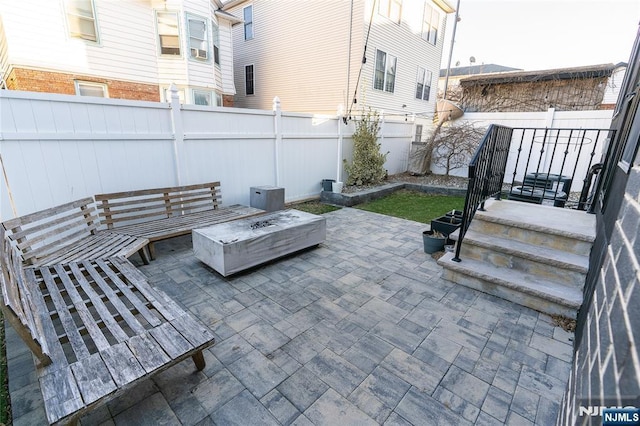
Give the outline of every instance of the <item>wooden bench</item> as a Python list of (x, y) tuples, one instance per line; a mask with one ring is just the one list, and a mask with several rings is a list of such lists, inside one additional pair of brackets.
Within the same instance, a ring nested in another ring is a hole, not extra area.
[(117, 257), (100, 260), (89, 260), (36, 267), (25, 267), (19, 251), (4, 237), (4, 232), (0, 229), (2, 243), (0, 247), (1, 284), (4, 303), (0, 303), (5, 316), (36, 357), (36, 372), (43, 396), (46, 415), (51, 424), (74, 423), (85, 413), (111, 400), (143, 380), (191, 356), (199, 371), (206, 365), (201, 351), (215, 342), (210, 331), (161, 292), (152, 288), (141, 273), (125, 258)]
[(202, 184), (101, 194), (95, 195), (100, 221), (106, 225), (107, 230), (130, 236), (148, 239), (150, 255), (154, 259), (153, 242), (190, 233), (193, 229), (206, 227), (216, 224), (263, 213), (263, 210), (240, 205), (221, 207), (219, 201), (219, 191), (220, 181)]
[(144, 249), (149, 241), (143, 238), (99, 230), (99, 221), (92, 197), (85, 198), (58, 206), (5, 221), (1, 225), (7, 236), (19, 250), (22, 260), (26, 265), (39, 266), (69, 262), (88, 259), (94, 259), (118, 256), (128, 257), (135, 253), (139, 252), (144, 262), (149, 263)]

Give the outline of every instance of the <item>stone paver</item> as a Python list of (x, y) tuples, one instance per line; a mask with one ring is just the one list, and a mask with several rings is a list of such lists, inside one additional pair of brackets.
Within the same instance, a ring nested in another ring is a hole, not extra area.
[[(82, 424), (166, 424), (205, 425), (260, 424), (287, 425), (358, 424), (411, 425), (460, 424), (493, 425), (554, 424), (570, 370), (573, 335), (553, 326), (549, 316), (441, 279), (441, 268), (422, 249), (421, 233), (426, 225), (352, 209), (344, 209), (327, 214), (327, 240), (320, 246), (225, 279), (193, 258), (189, 236), (156, 243), (156, 259), (149, 265), (138, 265), (152, 283), (202, 320), (216, 335), (216, 344), (204, 352), (207, 367), (198, 373), (189, 359), (148, 380), (82, 419)], [(44, 411), (30, 353), (12, 330), (7, 328), (7, 350), (14, 425), (43, 424)]]

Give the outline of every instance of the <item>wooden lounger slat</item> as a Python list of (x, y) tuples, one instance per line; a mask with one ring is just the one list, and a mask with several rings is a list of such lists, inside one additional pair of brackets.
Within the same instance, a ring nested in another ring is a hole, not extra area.
[(117, 341), (121, 342), (127, 340), (129, 336), (125, 333), (113, 317), (113, 315), (103, 302), (107, 297), (104, 293), (98, 294), (94, 288), (87, 279), (77, 263), (73, 263), (68, 266), (73, 274), (73, 278), (78, 284), (83, 291), (89, 298), (98, 315), (109, 331)]

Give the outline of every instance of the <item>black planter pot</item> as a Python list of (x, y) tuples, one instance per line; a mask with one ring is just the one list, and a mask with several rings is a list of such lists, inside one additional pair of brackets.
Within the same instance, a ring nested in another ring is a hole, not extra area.
[(462, 217), (453, 217), (444, 215), (446, 216), (439, 217), (431, 220), (431, 229), (442, 233), (448, 236), (450, 234), (460, 227), (462, 221)]

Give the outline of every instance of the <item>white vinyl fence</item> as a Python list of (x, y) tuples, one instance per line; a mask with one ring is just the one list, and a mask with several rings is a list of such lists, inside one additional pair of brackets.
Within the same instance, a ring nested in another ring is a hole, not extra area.
[[(471, 122), (477, 127), (487, 127), (491, 124), (497, 124), (515, 128), (592, 129), (610, 129), (613, 110), (571, 111), (557, 111), (550, 109), (545, 112), (474, 113), (466, 113), (460, 118), (452, 122), (452, 126), (462, 122)], [(568, 142), (560, 147), (568, 150), (567, 162), (563, 166), (551, 160), (551, 149), (546, 149), (542, 157), (540, 169), (545, 171), (550, 169), (552, 173), (567, 174), (571, 175), (576, 161), (577, 166), (571, 191), (581, 191), (582, 179), (586, 176), (591, 159), (589, 153), (595, 149), (595, 154), (592, 163), (596, 163), (600, 161), (608, 132), (590, 132), (574, 132), (571, 140), (564, 141), (564, 136), (560, 138), (560, 143)], [(514, 132), (504, 181), (510, 183), (514, 176), (515, 163), (523, 132)], [(534, 141), (526, 137), (521, 148), (523, 153), (528, 153), (532, 142), (536, 144), (542, 143), (539, 136), (545, 132), (539, 132)], [(533, 150), (534, 156), (531, 164), (537, 164), (540, 159), (540, 146), (534, 146)], [(544, 142), (551, 148), (556, 141), (555, 133), (551, 133)], [(467, 176), (468, 171), (466, 167), (454, 170), (452, 174), (458, 176)], [(443, 170), (432, 164), (432, 170), (438, 174), (445, 174)], [(586, 141), (583, 149), (579, 152), (577, 147), (580, 141)], [(518, 169), (524, 170), (522, 157)], [(522, 180), (522, 176), (516, 174), (516, 180)], [(556, 157), (562, 158), (559, 152)]]
[[(322, 179), (345, 180), (342, 160), (352, 157), (354, 123), (344, 124), (341, 117), (282, 112), (277, 97), (272, 111), (187, 105), (180, 105), (176, 96), (170, 104), (0, 90), (0, 151), (3, 167), (0, 188), (0, 221), (99, 193), (220, 181), (223, 204), (249, 204), (249, 190), (251, 186), (272, 185), (285, 188), (286, 202), (319, 196)], [(413, 123), (387, 120), (382, 117), (380, 140), (382, 152), (389, 152), (385, 166), (390, 175), (407, 171)]]

